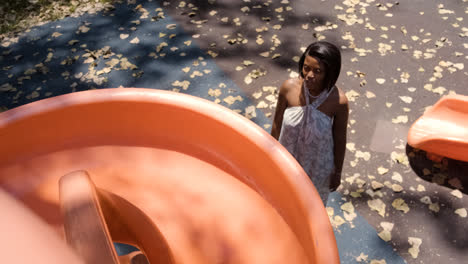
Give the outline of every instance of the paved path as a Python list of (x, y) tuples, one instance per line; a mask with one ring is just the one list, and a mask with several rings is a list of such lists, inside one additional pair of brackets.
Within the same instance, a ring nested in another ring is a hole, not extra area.
[[(443, 95), (450, 93), (468, 94), (466, 87), (467, 73), (465, 65), (467, 58), (467, 1), (413, 1), (383, 2), (369, 0), (325, 1), (253, 1), (210, 0), (206, 1), (143, 1), (136, 3), (124, 1), (109, 12), (61, 20), (32, 29), (15, 43), (2, 42), (0, 50), (0, 107), (4, 110), (44, 98), (87, 89), (126, 86), (174, 90), (215, 101), (243, 115), (268, 130), (274, 109), (275, 93), (282, 81), (297, 72), (296, 56), (300, 56), (302, 48), (312, 41), (323, 38), (339, 45), (343, 53), (343, 66), (338, 85), (348, 92), (351, 108), (346, 159), (342, 187), (330, 197), (328, 204), (343, 263), (369, 263), (373, 260), (383, 260), (387, 263), (462, 263), (468, 256), (467, 219), (454, 213), (458, 209), (468, 209), (467, 184), (468, 167), (466, 163), (450, 160), (447, 166), (427, 161), (423, 152), (417, 152), (406, 145), (406, 134), (409, 127), (423, 112)], [(384, 242), (378, 235), (389, 240)]]

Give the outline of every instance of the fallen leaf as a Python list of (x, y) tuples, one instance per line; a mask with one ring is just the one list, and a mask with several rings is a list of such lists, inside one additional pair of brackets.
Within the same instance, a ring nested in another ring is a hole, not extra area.
[(356, 256), (356, 261), (359, 262), (367, 262), (368, 255), (365, 255), (365, 254), (361, 252), (359, 256), (357, 258)]
[(419, 248), (422, 243), (422, 239), (414, 237), (409, 237), (408, 240), (409, 243), (412, 247), (408, 249), (408, 251), (414, 259), (418, 257), (419, 251), (420, 251)]
[(370, 98), (374, 98), (377, 96), (375, 94), (369, 91), (366, 91), (366, 97), (370, 99)]
[(272, 58), (273, 59), (275, 59), (281, 57), (281, 54), (277, 53), (273, 55)]
[(405, 201), (401, 198), (397, 198), (392, 202), (392, 206), (396, 209), (405, 212), (403, 213), (407, 213), (410, 210), (408, 206)]
[(385, 210), (386, 206), (384, 202), (381, 199), (377, 198), (378, 199), (368, 200), (367, 203), (371, 210), (377, 211), (382, 217), (385, 217)]
[(260, 36), (257, 36), (256, 42), (258, 45), (262, 45), (264, 42), (263, 38), (259, 35)]
[(432, 178), (432, 182), (442, 185), (444, 184), (447, 177), (447, 174), (443, 173), (437, 173), (435, 174), (434, 174)]
[(252, 61), (248, 60), (244, 60), (243, 63), (245, 66), (248, 66), (256, 64)]
[(354, 102), (356, 98), (357, 98), (361, 95), (360, 94), (353, 90), (349, 90), (351, 91), (346, 92), (346, 97), (347, 97), (349, 101)]
[(459, 198), (460, 199), (464, 198), (463, 197), (463, 195), (461, 191), (457, 189), (455, 190), (454, 190), (451, 192), (449, 193), (455, 197)]
[(400, 99), (404, 102), (408, 104), (410, 104), (412, 101), (413, 100), (412, 97), (406, 96), (399, 96)]
[(260, 90), (259, 92), (256, 92), (251, 95), (256, 99), (259, 99), (262, 95), (263, 94)]
[(265, 101), (260, 101), (257, 105), (256, 107), (260, 109), (268, 108), (269, 106), (270, 105), (264, 102)]
[(4, 83), (6, 84), (2, 84), (0, 87), (0, 92), (12, 92), (17, 91), (17, 89), (13, 87), (13, 86), (8, 83)]
[(386, 80), (382, 78), (377, 78), (376, 81), (378, 84), (382, 84), (385, 83)]
[(436, 93), (440, 95), (443, 95), (445, 93), (446, 89), (446, 88), (439, 86), (439, 87), (432, 89), (432, 92)]
[(353, 204), (351, 202), (347, 202), (343, 204), (342, 203), (341, 208), (342, 210), (349, 213), (354, 213), (355, 211)]
[(380, 225), (382, 226), (383, 230), (379, 233), (378, 234), (379, 237), (386, 242), (390, 241), (391, 239), (391, 232), (394, 226), (394, 224), (389, 222), (381, 222)]
[(365, 160), (365, 161), (369, 161), (371, 157), (371, 154), (368, 152), (357, 151), (355, 155), (357, 159), (358, 158), (361, 158)]
[(401, 116), (396, 117), (398, 118), (392, 119), (392, 123), (398, 124), (399, 123), (407, 123), (408, 121), (408, 116), (404, 115), (399, 115)]
[(404, 153), (400, 153), (393, 151), (391, 154), (391, 159), (399, 164), (409, 165), (409, 161), (407, 155)]
[(348, 177), (346, 177), (345, 181), (351, 184), (353, 184), (356, 179), (360, 177), (360, 174), (356, 173), (352, 176)]
[(122, 58), (120, 61), (121, 68), (124, 70), (125, 70), (129, 69), (134, 70), (138, 68), (137, 66), (129, 62), (127, 58)]
[(244, 82), (247, 84), (251, 84), (253, 80), (252, 79), (250, 75), (248, 75), (244, 78)]
[(389, 171), (388, 169), (381, 166), (377, 169), (377, 170), (380, 175), (384, 175), (385, 174)]
[(349, 151), (354, 152), (356, 150), (355, 147), (355, 143), (348, 143), (347, 142), (346, 147)]
[(300, 75), (296, 72), (295, 71), (291, 71), (289, 75), (290, 78), (298, 78), (299, 76)]
[(83, 25), (79, 27), (79, 32), (83, 33), (87, 33), (90, 29), (90, 28), (84, 25)]
[(455, 210), (455, 214), (459, 215), (460, 217), (465, 218), (467, 217), (467, 210), (464, 208), (460, 208)]
[(213, 51), (210, 50), (206, 53), (209, 54), (211, 57), (216, 58), (218, 55), (219, 54)]
[(429, 209), (432, 211), (436, 212), (436, 213), (440, 211), (440, 207), (438, 203), (432, 203), (429, 205)]
[(403, 178), (402, 177), (398, 172), (394, 172), (392, 176), (392, 179), (401, 183), (403, 182)]
[(430, 170), (426, 168), (424, 168), (423, 171), (423, 175), (426, 176), (431, 174), (431, 170)]
[(377, 190), (382, 188), (385, 186), (381, 183), (376, 181), (372, 181), (371, 184), (371, 186), (373, 190)]
[(423, 204), (427, 204), (428, 205), (432, 204), (432, 202), (429, 196), (423, 196), (420, 200)]
[(208, 96), (209, 95), (213, 97), (219, 97), (222, 93), (220, 89), (212, 89), (210, 88), (208, 92)]
[(458, 178), (453, 178), (449, 180), (448, 183), (453, 187), (459, 189), (463, 189), (463, 186), (461, 182)]
[(237, 96), (235, 97), (231, 95), (223, 99), (223, 101), (230, 105), (231, 105), (237, 101), (243, 101), (243, 98), (241, 96)]
[(176, 28), (178, 26), (175, 24), (168, 24), (166, 27), (166, 28), (171, 30)]
[(136, 37), (129, 42), (132, 44), (138, 44), (140, 41), (138, 37)]
[(419, 184), (417, 187), (417, 191), (420, 192), (422, 192), (426, 190), (425, 187)]
[(332, 225), (336, 228), (340, 226), (345, 223), (347, 222), (341, 217), (342, 216), (337, 215), (335, 216), (334, 217), (332, 223)]
[(276, 98), (273, 94), (271, 94), (267, 96), (266, 95), (265, 99), (273, 103), (276, 103), (277, 99)]
[(159, 44), (156, 48), (156, 50), (158, 53), (162, 51), (163, 48), (168, 46), (169, 45), (165, 42), (163, 42)]
[(403, 187), (400, 185), (396, 184), (392, 184), (392, 185), (391, 187), (393, 191), (399, 193), (397, 192), (401, 192), (403, 191)]
[(79, 40), (71, 40), (67, 43), (71, 46), (79, 42)]
[(181, 87), (182, 87), (183, 90), (187, 90), (190, 84), (190, 82), (185, 80), (181, 82), (181, 81), (176, 80), (176, 81), (172, 83), (172, 86)]
[(326, 207), (326, 211), (328, 216), (331, 217), (334, 215), (334, 208), (332, 207)]
[(252, 105), (245, 108), (245, 117), (249, 118), (247, 119), (255, 118), (256, 116), (256, 110), (255, 106)]

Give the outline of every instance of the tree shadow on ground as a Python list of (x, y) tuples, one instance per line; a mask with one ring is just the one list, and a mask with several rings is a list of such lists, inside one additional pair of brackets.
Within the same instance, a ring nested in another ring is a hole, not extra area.
[[(156, 88), (169, 90), (175, 88), (170, 85), (175, 80), (189, 79), (194, 85), (202, 81), (191, 78), (180, 69), (184, 67), (196, 68), (192, 65), (196, 60), (200, 64), (204, 63), (201, 58), (208, 56), (195, 45), (188, 45), (185, 41), (190, 41), (190, 37), (182, 31), (180, 27), (170, 27), (171, 20), (163, 16), (159, 17), (156, 10), (159, 6), (154, 3), (147, 3), (148, 17), (142, 19), (142, 13), (136, 4), (130, 5), (123, 3), (116, 6), (114, 10), (95, 15), (87, 15), (77, 18), (69, 18), (44, 25), (33, 29), (20, 38), (18, 43), (6, 48), (0, 46), (0, 87), (0, 105), (4, 110), (49, 97), (83, 90), (118, 87), (118, 86)], [(212, 71), (210, 78), (224, 79), (223, 72), (213, 71), (214, 63), (199, 66), (199, 71)], [(120, 61), (124, 57), (129, 64), (125, 66), (121, 61), (108, 72), (106, 70), (113, 59)], [(129, 42), (138, 37), (138, 44)], [(129, 35), (124, 40), (120, 35)], [(167, 34), (163, 38), (160, 34)], [(156, 52), (160, 45), (160, 51)]]
[[(166, 5), (165, 9), (182, 25), (187, 33), (193, 35), (201, 35), (195, 40), (205, 49), (218, 52), (217, 60), (221, 62), (222, 69), (231, 74), (237, 74), (232, 62), (255, 58), (255, 63), (267, 67), (274, 67), (287, 74), (287, 69), (297, 70), (297, 63), (290, 58), (301, 55), (300, 48), (306, 46), (311, 42), (318, 40), (319, 32), (314, 31), (313, 27), (324, 26), (331, 26), (330, 22), (336, 24), (338, 19), (296, 8), (291, 11), (287, 11), (287, 6), (306, 5), (297, 1), (291, 1), (287, 4), (280, 3), (280, 1), (273, 1), (267, 5), (262, 1), (255, 1), (240, 3), (235, 1), (223, 0), (213, 1), (212, 5), (208, 1), (196, 0), (187, 5), (182, 7), (176, 2)], [(344, 40), (326, 36), (328, 40), (339, 46), (346, 46)], [(268, 52), (269, 56), (263, 57), (258, 54)], [(263, 41), (258, 44), (256, 40), (260, 36)], [(279, 40), (281, 44), (275, 45), (275, 39)], [(277, 12), (277, 8), (282, 8), (282, 12)], [(272, 60), (275, 54), (280, 56)], [(223, 68), (223, 64), (232, 66)], [(167, 1), (159, 0), (162, 4)], [(249, 42), (243, 42), (246, 38)], [(306, 29), (301, 29), (303, 25)]]

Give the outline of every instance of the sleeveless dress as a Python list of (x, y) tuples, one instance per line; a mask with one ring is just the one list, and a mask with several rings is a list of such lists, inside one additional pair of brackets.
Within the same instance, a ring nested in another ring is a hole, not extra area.
[(284, 114), (279, 138), (279, 142), (290, 152), (306, 172), (316, 188), (324, 204), (326, 204), (330, 190), (329, 191), (330, 176), (334, 169), (334, 145), (332, 129), (334, 119), (317, 109), (328, 97), (335, 87), (334, 85), (331, 89), (322, 91), (312, 103), (309, 103), (309, 92), (303, 84), (304, 93), (306, 98), (306, 106), (295, 106), (289, 107), (285, 110)]

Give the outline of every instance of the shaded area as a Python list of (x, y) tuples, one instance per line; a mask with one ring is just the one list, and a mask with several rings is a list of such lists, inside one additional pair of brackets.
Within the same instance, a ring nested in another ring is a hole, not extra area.
[[(77, 18), (69, 18), (35, 28), (21, 38), (17, 44), (12, 44), (6, 48), (0, 48), (0, 87), (0, 108), (4, 110), (52, 96), (92, 89), (119, 87), (140, 87), (179, 91), (214, 101), (228, 107), (260, 124), (268, 123), (263, 114), (252, 109), (246, 110), (251, 102), (241, 99), (247, 97), (192, 40), (155, 2), (148, 2), (138, 6), (137, 2), (133, 4), (122, 3), (115, 6), (115, 10), (97, 15), (87, 15)], [(221, 100), (230, 95), (238, 100)], [(219, 93), (210, 93), (210, 89), (220, 89)]]
[(416, 174), (422, 179), (431, 183), (446, 187), (452, 189), (457, 189), (466, 194), (468, 194), (468, 180), (467, 176), (468, 168), (468, 162), (460, 161), (444, 157), (440, 162), (430, 160), (427, 156), (427, 152), (423, 150), (413, 148), (409, 144), (406, 147), (406, 152), (408, 156), (411, 167)]
[[(315, 11), (311, 4), (300, 1), (274, 1), (266, 3), (262, 1), (252, 1), (240, 3), (235, 1), (224, 0), (212, 1), (200, 1), (196, 0), (187, 5), (181, 5), (177, 2), (159, 1), (168, 3), (164, 7), (184, 28), (187, 33), (197, 36), (196, 40), (203, 49), (217, 52), (216, 62), (237, 84), (250, 93), (255, 91), (261, 85), (270, 84), (278, 87), (291, 71), (298, 71), (296, 62), (292, 57), (301, 55), (301, 48), (314, 41), (320, 40), (322, 36), (327, 35), (327, 40), (332, 42), (339, 46), (345, 45), (344, 40), (330, 33), (339, 31), (332, 28), (334, 23), (338, 23), (337, 19)], [(244, 82), (244, 77), (254, 69), (267, 72), (268, 76), (275, 76), (275, 78), (269, 78), (261, 83), (255, 82), (247, 87)], [(332, 30), (329, 32), (315, 32), (310, 29), (321, 26)], [(252, 60), (256, 64), (249, 66), (243, 65), (243, 60)], [(236, 69), (235, 65), (242, 66), (242, 70)], [(349, 51), (343, 50), (344, 54)]]
[(100, 10), (106, 4), (113, 2), (115, 0), (54, 0), (4, 0), (0, 2), (0, 16), (5, 18), (0, 21), (0, 34), (5, 34), (4, 36), (0, 36), (0, 39), (7, 35), (11, 36), (14, 34), (26, 29), (31, 26), (48, 21), (53, 21), (71, 15), (76, 11), (78, 11), (77, 15), (90, 10), (98, 5)]

